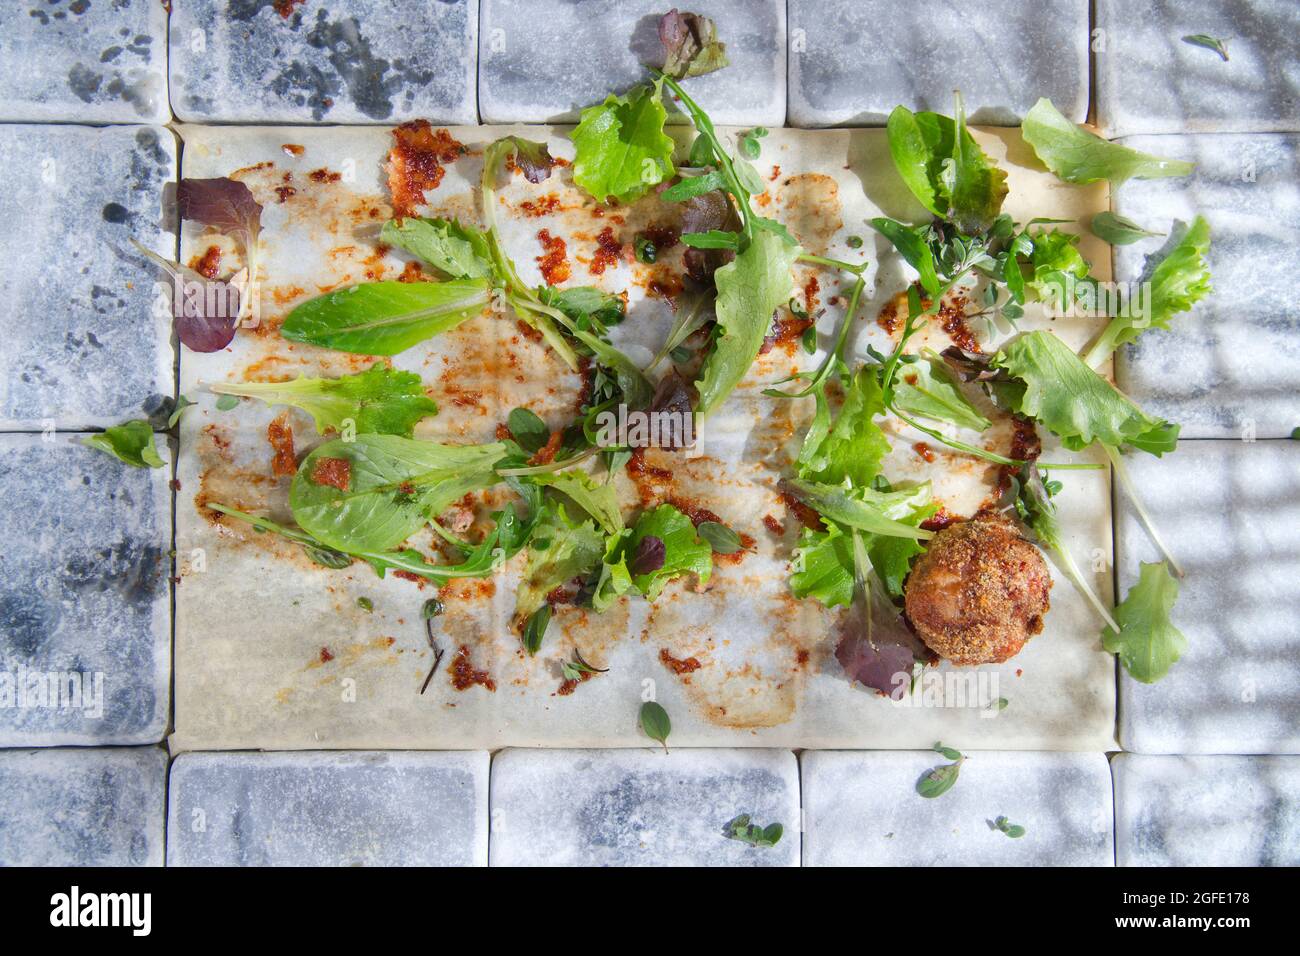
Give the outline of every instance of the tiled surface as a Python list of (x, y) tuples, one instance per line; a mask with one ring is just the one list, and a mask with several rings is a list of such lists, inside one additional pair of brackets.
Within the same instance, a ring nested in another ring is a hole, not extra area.
[[(1105, 49), (1097, 49), (1097, 119), (1110, 137), (1136, 133), (1300, 131), (1300, 5), (1290, 0), (1108, 0), (1096, 0), (1096, 25)], [(1226, 63), (1215, 51), (1183, 42), (1183, 36), (1202, 34), (1226, 40), (1229, 59)]]
[(0, 13), (0, 121), (127, 123), (162, 123), (170, 119), (167, 98), (167, 16), (161, 2), (151, 0), (9, 0)]
[[(1121, 350), (1117, 372), (1119, 383), (1145, 410), (1183, 424), (1183, 437), (1287, 437), (1300, 423), (1300, 307), (1294, 293), (1300, 258), (1300, 135), (1204, 135), (1127, 137), (1122, 142), (1138, 150), (1196, 162), (1195, 174), (1185, 179), (1131, 180), (1115, 191), (1114, 210), (1153, 230), (1166, 232), (1175, 221), (1189, 222), (1199, 212), (1211, 226), (1211, 247), (1207, 258), (1215, 291), (1191, 311), (1174, 317), (1170, 330), (1147, 331), (1133, 346)], [(1153, 238), (1115, 249), (1116, 280), (1133, 283), (1142, 277), (1145, 257), (1162, 246), (1163, 239)]]
[(0, 221), (11, 225), (0, 233), (0, 257), (5, 262), (0, 288), (5, 307), (0, 316), (0, 429), (99, 428), (156, 412), (174, 389), (169, 319), (154, 317), (153, 306), (161, 288), (154, 270), (129, 246), (132, 238), (171, 258), (175, 252), (174, 227), (163, 213), (164, 186), (176, 177), (176, 145), (173, 133), (160, 127), (134, 126), (109, 127), (0, 125), (0, 165), (6, 172), (6, 186), (0, 193)]
[(483, 866), (487, 857), (488, 753), (482, 752), (405, 753), (401, 752), (310, 752), (292, 753), (191, 754), (177, 758), (171, 769), (167, 858), (169, 865), (268, 866), (372, 865), (377, 866)]
[[(171, 104), (178, 118), (191, 122), (395, 123), (418, 117), (441, 123), (472, 123), (476, 121), (474, 82), (478, 0), (348, 0), (344, 3), (273, 4), (270, 0), (174, 0), (170, 44)], [(276, 10), (291, 9), (287, 17)]]
[[(1147, 753), (1300, 753), (1300, 560), (1300, 442), (1284, 441), (1189, 441), (1161, 461), (1142, 454), (1127, 455), (1127, 466), (1160, 534), (1186, 572), (1171, 618), (1187, 638), (1188, 649), (1165, 677), (1151, 686), (1124, 676), (1120, 679), (1120, 739), (1123, 749)], [(1121, 595), (1136, 581), (1139, 561), (1160, 560), (1155, 549), (1123, 495), (1117, 491), (1117, 570)]]
[(1272, 756), (1149, 756), (1124, 753), (1115, 756), (1112, 766), (1115, 781), (1116, 857), (1120, 866), (1295, 866), (1300, 863), (1300, 757)]
[(163, 863), (167, 755), (160, 747), (97, 749), (0, 750), (0, 859), (0, 866), (159, 866)]
[[(882, 865), (887, 866), (1107, 866), (1113, 863), (1110, 773), (1104, 755), (1030, 752), (969, 752), (953, 787), (937, 798), (923, 798), (915, 790), (918, 779), (930, 769), (950, 762), (933, 751), (805, 751), (800, 759), (806, 829), (802, 859), (806, 866)], [(1021, 838), (1011, 838), (989, 825), (1002, 815), (1027, 831)]]
[[(662, 48), (657, 35), (657, 19), (673, 5), (654, 0), (483, 0), (479, 42), (479, 109), (483, 123), (576, 121), (582, 108), (602, 101), (611, 92), (620, 93), (649, 77), (644, 64), (662, 65)], [(785, 0), (706, 0), (682, 8), (713, 18), (732, 64), (725, 70), (684, 81), (689, 93), (718, 125), (783, 125), (786, 114)]]
[[(493, 866), (650, 865), (707, 866), (794, 866), (800, 861), (798, 768), (791, 751), (743, 750), (527, 750), (509, 749), (493, 758), (491, 797), (492, 828), (491, 861)], [(757, 824), (782, 823), (785, 833), (775, 847), (756, 848), (723, 836), (724, 825), (744, 812)]]
[(170, 572), (170, 498), (167, 469), (131, 469), (102, 452), (79, 445), (74, 434), (0, 435), (0, 489), (6, 502), (0, 516), (0, 626), (0, 746), (156, 743), (163, 738), (169, 716), (170, 615), (167, 579)]
[(960, 87), (970, 122), (994, 125), (1016, 125), (1039, 97), (1048, 97), (1068, 117), (1083, 122), (1088, 111), (1088, 0), (1044, 0), (1030, 4), (1010, 4), (997, 0), (898, 3), (894, 0), (789, 0), (789, 123), (796, 126), (882, 125), (896, 105), (953, 115), (953, 86)]

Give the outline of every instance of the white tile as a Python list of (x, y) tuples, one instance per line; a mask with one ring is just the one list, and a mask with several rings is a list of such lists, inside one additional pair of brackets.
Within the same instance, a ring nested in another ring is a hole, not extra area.
[(1009, 4), (995, 0), (946, 0), (924, 4), (898, 3), (893, 0), (789, 0), (789, 122), (796, 127), (882, 125), (896, 105), (954, 115), (953, 87), (960, 87), (970, 123), (1015, 126), (1040, 97), (1049, 97), (1064, 114), (1081, 122), (1088, 111), (1088, 0), (1043, 0), (1030, 4)]
[[(492, 768), (491, 809), (492, 815), (491, 866), (798, 866), (800, 858), (798, 765), (789, 751), (660, 749), (610, 750), (507, 750), (495, 756)], [(755, 825), (783, 824), (784, 834), (774, 847), (753, 847), (723, 835), (726, 823), (746, 812)]]
[(0, 74), (0, 121), (15, 122), (164, 123), (171, 119), (167, 94), (167, 13), (157, 0), (32, 0), (5, 4), (0, 13), (0, 60), (6, 67)]
[[(952, 788), (936, 798), (922, 798), (916, 791), (917, 781), (932, 768), (951, 762), (934, 751), (879, 752), (807, 751), (800, 757), (805, 820), (804, 861), (807, 866), (1104, 866), (1113, 865), (1111, 780), (1104, 754), (969, 751)], [(1027, 832), (1014, 839), (989, 825), (1003, 815)], [(944, 739), (945, 746), (962, 747), (959, 739)]]
[(1231, 867), (1294, 866), (1300, 863), (1300, 758), (1281, 756), (1152, 756), (1123, 753), (1113, 759), (1117, 863), (1121, 866)]
[[(79, 435), (0, 435), (0, 487), (7, 505), (0, 514), (0, 534), (7, 546), (0, 553), (0, 746), (31, 746), (156, 743), (164, 737), (169, 715), (170, 645), (169, 552), (171, 536), (170, 469), (135, 469), (77, 442)], [(162, 441), (158, 443), (165, 462), (171, 457)]]
[[(1177, 315), (1168, 330), (1153, 329), (1119, 352), (1117, 375), (1121, 386), (1147, 411), (1183, 424), (1183, 437), (1288, 437), (1300, 421), (1300, 306), (1294, 294), (1300, 257), (1300, 135), (1206, 135), (1125, 137), (1124, 144), (1145, 152), (1195, 162), (1192, 177), (1127, 182), (1114, 193), (1114, 210), (1154, 231), (1167, 232), (1176, 221), (1190, 222), (1197, 213), (1205, 217), (1211, 228), (1211, 246), (1207, 258), (1214, 291), (1189, 312)], [(1131, 283), (1141, 278), (1146, 256), (1160, 249), (1165, 240), (1152, 238), (1115, 249), (1116, 280)]]
[[(649, 78), (645, 64), (662, 64), (663, 56), (657, 33), (658, 18), (672, 6), (651, 0), (481, 0), (482, 16), (479, 44), (479, 107), (483, 123), (575, 122), (582, 110)], [(731, 64), (718, 72), (683, 81), (689, 93), (718, 125), (784, 125), (786, 112), (785, 0), (710, 0), (683, 8), (713, 18)]]
[(487, 806), (488, 754), (484, 752), (311, 752), (303, 753), (212, 753), (183, 755), (173, 764), (170, 787), (167, 859), (170, 866), (470, 866), (486, 864), (488, 833)]
[[(1096, 24), (1103, 47), (1096, 54), (1098, 123), (1113, 137), (1132, 133), (1300, 131), (1300, 4), (1286, 0), (1096, 0)], [(1186, 43), (1182, 37), (1201, 34), (1226, 40), (1229, 59), (1226, 63), (1214, 50)]]
[(188, 122), (252, 122), (395, 123), (419, 117), (442, 123), (474, 123), (477, 117), (475, 95), (478, 0), (348, 0), (343, 3), (290, 5), (291, 13), (283, 17), (268, 0), (234, 3), (217, 0), (175, 0), (171, 23), (170, 62), (171, 103), (178, 117)]
[[(1300, 542), (1295, 533), (1300, 524), (1300, 442), (1187, 441), (1161, 461), (1143, 453), (1126, 456), (1127, 465), (1158, 530), (1186, 573), (1171, 618), (1187, 638), (1187, 650), (1166, 676), (1154, 684), (1142, 684), (1123, 674), (1120, 680), (1120, 738), (1125, 749), (1142, 753), (1300, 753), (1300, 620), (1294, 611), (1300, 603)], [(1126, 594), (1138, 575), (1139, 562), (1161, 559), (1125, 497), (1117, 493), (1120, 504), (1116, 525), (1119, 594)]]
[(0, 866), (159, 866), (163, 865), (167, 756), (159, 747), (134, 748), (18, 750), (0, 750), (0, 789), (6, 797), (0, 804)]
[(21, 226), (0, 233), (0, 255), (7, 266), (0, 278), (0, 294), (7, 306), (0, 315), (0, 428), (36, 430), (52, 424), (61, 429), (105, 427), (125, 419), (158, 414), (173, 393), (174, 358), (168, 319), (153, 317), (158, 275), (129, 244), (132, 238), (170, 258), (175, 256), (174, 223), (163, 211), (164, 188), (176, 175), (176, 144), (172, 132), (160, 127), (0, 126), (0, 164), (7, 172), (7, 186), (0, 195), (0, 221)]

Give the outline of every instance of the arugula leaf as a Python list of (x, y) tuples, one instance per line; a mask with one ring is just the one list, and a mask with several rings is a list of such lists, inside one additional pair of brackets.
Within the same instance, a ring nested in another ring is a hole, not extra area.
[(911, 227), (892, 219), (881, 217), (871, 219), (872, 226), (889, 240), (905, 261), (917, 271), (922, 288), (933, 297), (940, 292), (940, 281), (938, 277), (932, 251), (924, 237), (929, 231), (929, 226)]
[(893, 386), (895, 406), (905, 412), (927, 419), (950, 423), (979, 432), (985, 431), (993, 424), (977, 410), (962, 391), (956, 377), (937, 353), (927, 349), (914, 361), (904, 361), (900, 366)]
[(775, 310), (789, 300), (793, 291), (791, 268), (800, 251), (771, 231), (759, 229), (748, 247), (740, 252), (734, 260), (715, 271), (715, 281), (718, 292), (715, 308), (720, 334), (702, 367), (696, 385), (699, 394), (698, 411), (702, 418), (714, 411), (737, 386), (756, 357), (770, 328)]
[(706, 74), (729, 65), (724, 44), (717, 40), (716, 26), (710, 18), (693, 13), (680, 13), (675, 7), (659, 19), (658, 32), (665, 54), (663, 72), (678, 79)]
[[(810, 428), (799, 456), (798, 473), (801, 478), (826, 484), (838, 485), (847, 480), (858, 486), (866, 486), (879, 472), (881, 463), (891, 448), (883, 433), (873, 420), (874, 416), (883, 414), (885, 409), (878, 379), (874, 369), (864, 366), (854, 375), (834, 425), (830, 429)], [(825, 403), (824, 393), (816, 395), (820, 413)]]
[(404, 249), (454, 279), (489, 279), (493, 277), (490, 246), (483, 232), (472, 226), (464, 225), (454, 220), (413, 218), (389, 220), (381, 230), (380, 239), (382, 243)]
[(1156, 254), (1148, 257), (1140, 284), (1149, 284), (1150, 292), (1143, 309), (1128, 308), (1125, 313), (1114, 317), (1086, 355), (1085, 362), (1094, 367), (1100, 364), (1120, 345), (1132, 341), (1149, 328), (1167, 328), (1174, 315), (1191, 309), (1194, 304), (1212, 292), (1210, 272), (1204, 258), (1210, 247), (1209, 225), (1202, 217), (1197, 216), (1189, 228), (1181, 225), (1172, 232), (1166, 246)]
[(1186, 638), (1172, 623), (1169, 616), (1180, 587), (1164, 561), (1156, 563), (1141, 563), (1139, 579), (1114, 611), (1119, 628), (1107, 627), (1102, 633), (1102, 643), (1105, 650), (1117, 655), (1124, 667), (1135, 680), (1150, 684), (1162, 678), (1180, 657), (1187, 645)]
[(219, 394), (254, 397), (273, 405), (289, 405), (300, 408), (313, 416), (318, 433), (323, 434), (328, 430), (342, 431), (346, 422), (351, 420), (356, 434), (387, 434), (411, 437), (415, 424), (425, 417), (437, 413), (437, 404), (425, 395), (420, 377), (415, 373), (397, 370), (377, 362), (364, 372), (331, 379), (303, 377), (287, 382), (259, 383), (224, 383), (210, 386), (211, 391)]
[(336, 291), (301, 304), (291, 311), (279, 330), (284, 339), (357, 354), (387, 356), (395, 355), (435, 335), (449, 330), (480, 313), (489, 301), (488, 283), (481, 279), (459, 279), (440, 283), (388, 281), (362, 284)]
[(1130, 445), (1158, 456), (1176, 447), (1179, 426), (1147, 415), (1112, 385), (1098, 375), (1051, 332), (1037, 331), (1022, 335), (1005, 346), (994, 358), (992, 364), (1005, 370), (1025, 383), (1025, 389), (1015, 402), (1014, 410), (1037, 420), (1062, 439), (1062, 443), (1071, 450), (1081, 450), (1096, 441), (1113, 448)]
[(538, 290), (539, 297), (544, 304), (557, 308), (576, 323), (579, 329), (600, 331), (621, 323), (625, 317), (625, 303), (621, 297), (595, 287), (577, 286), (561, 289), (547, 286)]
[(1060, 113), (1048, 99), (1041, 97), (1023, 119), (1022, 134), (1044, 165), (1064, 181), (1081, 185), (1108, 179), (1113, 187), (1131, 178), (1147, 179), (1188, 176), (1195, 166), (1189, 162), (1158, 158), (1106, 140), (1073, 123)]
[(663, 132), (667, 114), (662, 102), (662, 84), (636, 86), (623, 96), (610, 95), (603, 104), (583, 109), (580, 122), (571, 135), (576, 151), (573, 173), (574, 182), (599, 202), (614, 200), (626, 204), (638, 199), (652, 187), (672, 176), (674, 172), (672, 157), (675, 142)]
[(1160, 233), (1147, 230), (1132, 220), (1109, 211), (1103, 211), (1093, 216), (1090, 222), (1090, 230), (1099, 238), (1112, 245), (1127, 245), (1148, 237), (1161, 235)]
[(929, 482), (908, 489), (883, 493), (870, 488), (849, 488), (793, 478), (786, 483), (790, 490), (803, 502), (816, 510), (824, 517), (841, 524), (870, 534), (924, 540), (933, 537), (933, 533), (902, 521), (932, 502)]
[(133, 420), (122, 424), (108, 427), (103, 432), (82, 436), (81, 443), (109, 454), (132, 467), (162, 468), (165, 464), (158, 453), (151, 424), (144, 420)]
[[(443, 445), (390, 435), (360, 435), (351, 441), (336, 439), (319, 446), (302, 461), (290, 487), (289, 503), (297, 524), (324, 545), (347, 553), (388, 551), (398, 545), (452, 502), (470, 492), (495, 484), (498, 478), (492, 467), (507, 451), (504, 443), (462, 446)], [(332, 483), (318, 482), (327, 468), (343, 474), (345, 480)]]
[(525, 621), (544, 605), (548, 594), (578, 577), (584, 577), (596, 568), (605, 553), (605, 538), (590, 520), (570, 520), (562, 504), (548, 508), (534, 530), (528, 552), (528, 559), (516, 593), (515, 620)]
[(664, 557), (660, 567), (639, 575), (632, 569), (632, 583), (647, 599), (653, 601), (671, 579), (692, 572), (702, 586), (709, 581), (712, 569), (712, 549), (707, 543), (699, 540), (696, 530), (690, 519), (674, 506), (662, 503), (656, 508), (643, 512), (622, 545), (621, 554), (623, 559), (636, 554), (642, 541), (652, 536), (662, 542)]

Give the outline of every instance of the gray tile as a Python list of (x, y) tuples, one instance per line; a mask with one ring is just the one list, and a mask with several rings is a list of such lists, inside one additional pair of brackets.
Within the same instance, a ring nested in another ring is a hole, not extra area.
[[(800, 860), (798, 767), (793, 753), (786, 751), (751, 749), (676, 749), (666, 755), (661, 749), (605, 750), (537, 750), (507, 749), (493, 760), (491, 799), (492, 824), (491, 859), (492, 866), (796, 866)], [(754, 824), (782, 823), (785, 832), (775, 847), (756, 848), (722, 835), (726, 823), (747, 812)]]
[[(657, 19), (672, 5), (652, 0), (483, 0), (480, 36), (479, 105), (483, 123), (575, 122), (581, 110), (647, 79), (646, 63), (662, 63), (662, 50), (657, 37)], [(712, 0), (684, 8), (712, 17), (731, 62), (724, 70), (685, 81), (689, 92), (718, 125), (784, 125), (786, 110), (785, 0)]]
[(170, 71), (172, 109), (186, 122), (396, 123), (420, 117), (438, 123), (474, 124), (477, 119), (474, 84), (479, 0), (349, 0), (345, 3), (303, 4), (282, 17), (272, 0), (176, 0), (171, 22)]
[[(1151, 686), (1120, 676), (1120, 739), (1125, 749), (1143, 753), (1300, 753), (1300, 565), (1300, 441), (1195, 441), (1181, 443), (1177, 451), (1160, 461), (1146, 454), (1129, 455), (1127, 467), (1160, 534), (1186, 572), (1171, 619), (1187, 638), (1188, 649), (1165, 677)], [(1160, 559), (1125, 496), (1117, 492), (1116, 546), (1119, 592), (1125, 595), (1138, 576), (1138, 562)]]
[(156, 743), (163, 738), (168, 722), (170, 650), (169, 551), (171, 534), (169, 469), (131, 469), (105, 453), (77, 444), (75, 435), (0, 435), (0, 487), (6, 504), (0, 515), (0, 611), (0, 746)]
[[(1096, 0), (1098, 121), (1111, 137), (1135, 133), (1300, 131), (1300, 5), (1291, 0), (1116, 0)], [(1225, 39), (1230, 60), (1225, 62), (1212, 50), (1184, 42), (1182, 37), (1201, 34)]]
[(169, 865), (230, 866), (469, 866), (486, 864), (488, 835), (487, 798), (489, 758), (487, 752), (319, 752), (287, 753), (196, 753), (179, 756), (171, 772), (167, 858)]
[[(915, 790), (918, 779), (930, 769), (950, 762), (933, 751), (805, 751), (800, 759), (805, 817), (804, 863), (810, 866), (880, 865), (889, 866), (1111, 866), (1113, 862), (1111, 780), (1104, 754), (987, 751), (969, 753), (951, 790), (935, 798), (922, 798)], [(1026, 829), (1025, 835), (1013, 839), (989, 825), (1000, 816)]]
[[(1300, 305), (1294, 293), (1300, 257), (1300, 135), (1246, 135), (1187, 135), (1125, 137), (1124, 144), (1139, 150), (1196, 162), (1195, 174), (1185, 179), (1129, 180), (1114, 194), (1114, 210), (1154, 230), (1167, 231), (1175, 221), (1189, 222), (1199, 212), (1211, 226), (1211, 248), (1207, 258), (1215, 291), (1189, 312), (1175, 317), (1169, 330), (1152, 330), (1119, 354), (1118, 382), (1147, 410), (1182, 424), (1185, 437), (1286, 437), (1300, 422)], [(1141, 278), (1145, 256), (1161, 248), (1163, 239), (1150, 239), (1115, 249), (1116, 280), (1129, 283)]]
[(6, 171), (6, 188), (0, 192), (0, 221), (12, 225), (0, 232), (0, 296), (6, 305), (0, 317), (0, 429), (98, 428), (157, 411), (173, 390), (173, 356), (168, 318), (154, 316), (153, 307), (160, 289), (155, 272), (129, 246), (133, 238), (169, 257), (175, 256), (174, 228), (163, 214), (163, 186), (176, 177), (176, 143), (170, 130), (143, 126), (108, 127), (0, 125), (0, 167)]
[(6, 797), (0, 804), (0, 866), (162, 866), (164, 853), (164, 829), (167, 758), (161, 747), (100, 749), (0, 750), (0, 790)]
[(6, 65), (0, 73), (0, 121), (125, 123), (164, 123), (171, 119), (167, 95), (167, 14), (157, 0), (11, 0), (0, 12), (0, 62)]
[(889, 0), (789, 0), (789, 123), (795, 126), (882, 125), (896, 105), (953, 115), (953, 86), (960, 87), (970, 122), (992, 125), (1016, 125), (1039, 97), (1049, 97), (1065, 115), (1082, 122), (1088, 110), (1088, 0), (1043, 0), (1030, 4), (1009, 4), (995, 0), (945, 0), (922, 4), (902, 4)]
[(1300, 758), (1281, 756), (1151, 756), (1121, 753), (1113, 761), (1115, 799), (1117, 863), (1122, 866), (1294, 866), (1300, 863)]

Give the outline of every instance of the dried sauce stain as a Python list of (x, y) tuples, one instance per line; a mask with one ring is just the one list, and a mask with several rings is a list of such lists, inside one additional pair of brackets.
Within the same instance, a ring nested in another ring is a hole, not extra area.
[[(659, 660), (676, 673), (672, 660), (691, 668), (681, 681), (693, 709), (717, 726), (741, 729), (775, 726), (789, 721), (796, 711), (819, 635), (827, 634), (828, 616), (817, 602), (798, 602), (788, 594), (783, 576), (751, 576), (697, 595), (670, 587), (651, 607), (644, 634), (669, 643), (661, 652)], [(693, 657), (698, 663), (701, 647), (707, 652), (709, 667), (690, 667)]]
[(612, 228), (607, 226), (600, 232), (596, 238), (597, 247), (589, 265), (589, 272), (593, 275), (601, 275), (611, 266), (615, 265), (624, 258), (624, 248), (622, 244), (616, 237)]
[(350, 486), (351, 466), (351, 460), (342, 458), (321, 457), (315, 459), (310, 477), (312, 482), (318, 485), (333, 487), (342, 492), (347, 492)]
[(558, 196), (553, 193), (549, 193), (535, 199), (521, 201), (517, 207), (524, 216), (530, 218), (537, 218), (550, 215), (571, 208), (562, 205)]
[(492, 692), (496, 691), (496, 684), (487, 670), (474, 668), (471, 662), (471, 652), (468, 645), (462, 644), (455, 653), (449, 668), (449, 681), (454, 688), (459, 691), (464, 691), (476, 685), (482, 686), (487, 690)]
[(832, 177), (818, 173), (802, 173), (785, 178), (780, 187), (777, 218), (788, 227), (806, 251), (819, 255), (826, 251), (834, 235), (843, 227), (838, 184)]
[(330, 170), (326, 168), (321, 168), (310, 172), (308, 176), (313, 182), (325, 184), (328, 183), (336, 183), (342, 180), (341, 174)]
[(282, 145), (282, 150), (288, 155), (298, 157), (302, 155), (305, 151), (305, 147), (298, 144), (287, 143)]
[(683, 659), (676, 658), (666, 649), (661, 649), (659, 653), (659, 659), (666, 667), (676, 675), (684, 677), (684, 683), (690, 683), (688, 676), (702, 666), (699, 660), (693, 656)]
[(211, 281), (217, 279), (221, 272), (222, 250), (219, 245), (210, 245), (202, 255), (194, 257), (190, 262), (190, 268)]
[(570, 279), (571, 269), (567, 259), (567, 247), (564, 239), (552, 235), (548, 229), (542, 229), (536, 235), (543, 248), (543, 254), (535, 259), (544, 278), (548, 284), (554, 286)]
[(272, 474), (277, 477), (286, 477), (294, 475), (297, 470), (294, 436), (289, 421), (288, 412), (283, 412), (267, 425), (267, 439), (273, 450), (273, 457), (271, 469)]
[(437, 188), (445, 174), (444, 165), (452, 162), (466, 152), (464, 145), (454, 139), (445, 127), (434, 130), (427, 120), (416, 120), (396, 126), (393, 131), (394, 144), (389, 153), (387, 167), (389, 187), (396, 217), (403, 218), (414, 215), (417, 207), (425, 203), (425, 192)]

